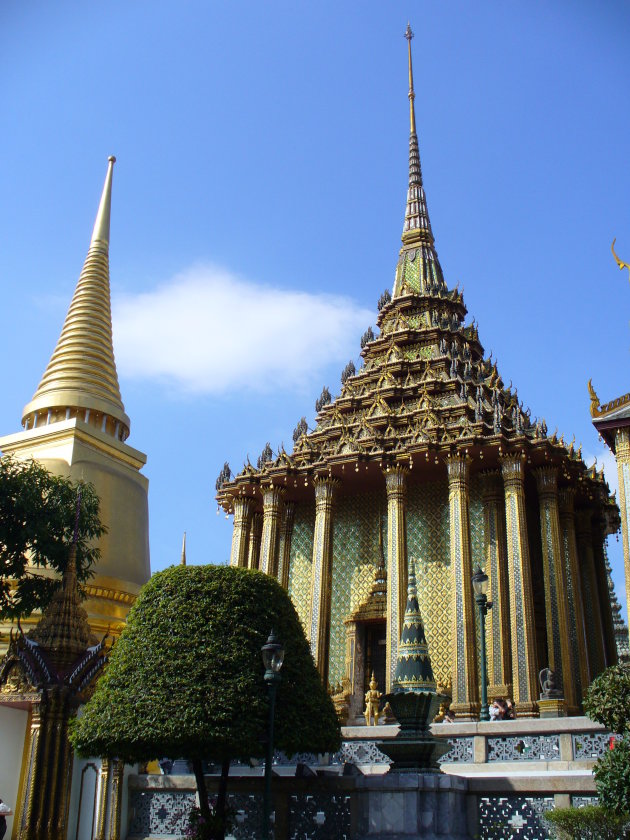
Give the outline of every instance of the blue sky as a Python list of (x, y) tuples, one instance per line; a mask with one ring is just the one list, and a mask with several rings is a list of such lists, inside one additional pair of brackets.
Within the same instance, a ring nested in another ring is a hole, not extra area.
[[(0, 265), (4, 370), (0, 434), (18, 431), (22, 408), (31, 397), (52, 352), (87, 249), (109, 154), (116, 154), (110, 255), (116, 353), (123, 396), (132, 425), (129, 443), (148, 454), (152, 566), (156, 570), (178, 560), (183, 530), (188, 532), (188, 562), (220, 562), (228, 555), (232, 524), (215, 515), (214, 480), (225, 459), (238, 469), (248, 453), (254, 461), (266, 442), (290, 444), (293, 427), (302, 414), (314, 420), (314, 402), (324, 383), (337, 393), (341, 369), (358, 354), (360, 335), (375, 319), (377, 298), (392, 284), (405, 203), (408, 137), (405, 25), (413, 27), (417, 118), (425, 185), (438, 252), (449, 286), (459, 284), (487, 351), (493, 350), (506, 383), (512, 380), (526, 406), (602, 463), (606, 453), (591, 426), (586, 382), (591, 376), (603, 402), (627, 391), (629, 285), (609, 253), (615, 235), (619, 255), (630, 263), (630, 50), (630, 6), (623, 2), (361, 2), (159, 2), (3, 2), (0, 7), (0, 89), (4, 129), (0, 134)], [(619, 542), (611, 543), (618, 595), (625, 602)]]

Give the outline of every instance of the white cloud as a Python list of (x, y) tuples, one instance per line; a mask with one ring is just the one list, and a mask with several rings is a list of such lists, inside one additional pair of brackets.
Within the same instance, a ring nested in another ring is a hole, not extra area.
[(360, 308), (347, 297), (278, 289), (259, 285), (211, 265), (199, 265), (187, 270), (153, 291), (116, 297), (113, 306), (114, 338), (118, 370), (124, 376), (164, 382), (190, 392), (215, 394), (233, 391), (245, 387), (261, 391), (295, 388), (308, 382), (332, 361), (342, 363), (358, 354), (358, 337), (374, 319), (374, 312)]

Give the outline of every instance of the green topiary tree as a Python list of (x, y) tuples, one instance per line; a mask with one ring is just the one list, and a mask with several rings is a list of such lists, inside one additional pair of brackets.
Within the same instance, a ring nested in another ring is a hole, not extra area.
[(624, 734), (630, 730), (630, 667), (622, 664), (617, 664), (606, 669), (593, 681), (586, 691), (584, 699), (584, 710), (588, 716), (604, 725), (613, 733)]
[[(300, 621), (291, 600), (276, 580), (259, 572), (240, 568), (208, 565), (170, 568), (153, 576), (143, 589), (112, 652), (109, 665), (82, 717), (72, 722), (71, 742), (80, 755), (118, 756), (129, 763), (142, 762), (159, 756), (184, 757), (193, 763), (203, 818), (211, 820), (201, 760), (212, 759), (223, 766), (216, 813), (223, 822), (229, 760), (264, 756), (268, 716), (268, 699), (260, 650), (272, 628), (286, 648), (285, 661), (277, 696), (275, 745), (288, 753), (335, 751), (340, 745), (340, 731), (334, 708), (315, 667)], [(209, 837), (224, 837), (221, 830)]]

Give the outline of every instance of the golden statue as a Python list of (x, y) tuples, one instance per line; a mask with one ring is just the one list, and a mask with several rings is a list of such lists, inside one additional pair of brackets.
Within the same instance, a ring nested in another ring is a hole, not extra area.
[(368, 725), (369, 727), (371, 718), (373, 719), (373, 725), (378, 725), (380, 711), (379, 710), (381, 694), (378, 690), (378, 684), (375, 678), (374, 672), (372, 672), (372, 676), (369, 685), (370, 687), (365, 696), (366, 707), (364, 713), (367, 727)]

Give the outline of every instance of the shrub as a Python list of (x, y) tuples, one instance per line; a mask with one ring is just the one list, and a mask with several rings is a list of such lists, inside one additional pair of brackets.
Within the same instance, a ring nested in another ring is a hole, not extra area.
[(630, 837), (630, 821), (627, 815), (611, 812), (601, 805), (576, 808), (556, 809), (545, 814), (545, 818), (552, 825), (555, 837), (559, 840), (622, 840)]

